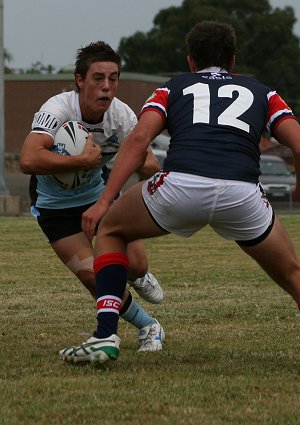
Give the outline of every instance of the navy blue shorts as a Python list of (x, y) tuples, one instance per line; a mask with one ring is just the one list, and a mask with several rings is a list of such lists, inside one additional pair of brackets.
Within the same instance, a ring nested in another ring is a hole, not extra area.
[(82, 214), (91, 206), (94, 204), (90, 204), (77, 207), (61, 209), (54, 209), (36, 208), (39, 213), (37, 217), (38, 223), (44, 233), (48, 239), (49, 242), (53, 242), (60, 239), (82, 232), (81, 223)]

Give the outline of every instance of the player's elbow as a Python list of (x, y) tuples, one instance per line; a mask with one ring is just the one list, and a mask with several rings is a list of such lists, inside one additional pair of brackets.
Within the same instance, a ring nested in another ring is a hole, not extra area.
[(24, 174), (32, 174), (34, 173), (32, 167), (31, 161), (21, 156), (19, 163), (20, 169)]

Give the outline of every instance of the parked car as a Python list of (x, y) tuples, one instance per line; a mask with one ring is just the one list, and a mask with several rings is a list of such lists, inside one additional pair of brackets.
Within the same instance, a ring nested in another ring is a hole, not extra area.
[[(260, 167), (261, 169), (260, 183), (266, 192), (267, 196), (270, 201), (292, 202), (291, 192), (291, 188), (296, 184), (296, 177), (289, 169), (286, 162), (281, 157), (274, 155), (261, 155)], [(170, 139), (168, 136), (161, 134), (154, 139), (150, 146), (153, 152), (159, 161), (162, 168), (164, 160), (166, 157)]]
[[(261, 174), (259, 179), (262, 186), (266, 192), (267, 196), (270, 201), (291, 201), (291, 188), (296, 184), (296, 177), (289, 169), (287, 164), (281, 157), (274, 155), (261, 155), (260, 167), (261, 169)], [(150, 147), (160, 163), (162, 168), (166, 157), (170, 141), (170, 137), (164, 134), (160, 134), (151, 142)]]
[[(162, 167), (163, 167), (163, 163), (165, 158), (166, 158), (168, 147), (169, 147), (170, 137), (167, 136), (163, 134), (160, 134), (151, 142), (150, 147), (152, 151), (157, 158), (161, 166)], [(113, 157), (106, 165), (108, 169), (112, 168), (114, 162), (114, 158)]]
[[(159, 134), (151, 143), (150, 146), (153, 153), (159, 161), (162, 170), (163, 166), (164, 160), (166, 157), (170, 139), (169, 137), (163, 134)], [(135, 173), (134, 173), (125, 184), (123, 189), (125, 190), (132, 185), (138, 182), (139, 180), (139, 176)], [(109, 173), (113, 165), (115, 157), (108, 162), (106, 164), (106, 178), (108, 178)]]
[(162, 150), (167, 151), (169, 146), (170, 141), (170, 137), (164, 134), (160, 134), (150, 143), (151, 148), (158, 149)]
[(262, 173), (259, 179), (262, 186), (266, 192), (267, 196), (269, 200), (280, 201), (291, 201), (291, 188), (296, 184), (296, 178), (294, 174), (290, 171), (286, 162), (281, 158), (277, 156), (273, 155), (261, 155), (260, 167)]

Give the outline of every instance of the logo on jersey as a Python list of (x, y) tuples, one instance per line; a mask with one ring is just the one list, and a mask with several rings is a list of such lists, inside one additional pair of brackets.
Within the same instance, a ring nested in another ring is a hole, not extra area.
[(89, 131), (87, 132), (94, 133), (104, 133), (104, 129), (100, 128), (90, 128), (86, 126), (84, 127)]
[(233, 78), (230, 75), (222, 73), (213, 72), (209, 75), (201, 75), (202, 78), (212, 80), (230, 80)]
[(156, 93), (155, 92), (151, 94), (147, 99), (145, 103), (147, 103), (147, 102), (155, 97)]
[(101, 144), (102, 150), (102, 156), (115, 154), (118, 152), (119, 148), (119, 140), (117, 134), (113, 134), (113, 135), (109, 137), (106, 141)]
[(40, 112), (37, 117), (36, 119), (36, 123), (38, 126), (38, 127), (51, 130), (55, 129), (59, 124), (59, 122), (57, 118), (53, 115), (48, 113), (42, 112)]
[(50, 150), (54, 152), (55, 153), (66, 156), (67, 156), (71, 155), (65, 150), (65, 146), (66, 146), (64, 143), (58, 142), (56, 145), (51, 147)]

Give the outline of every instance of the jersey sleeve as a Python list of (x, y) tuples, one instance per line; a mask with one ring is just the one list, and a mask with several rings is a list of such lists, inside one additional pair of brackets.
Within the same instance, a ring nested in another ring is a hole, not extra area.
[(156, 89), (152, 94), (146, 101), (140, 113), (140, 115), (147, 111), (154, 111), (160, 114), (164, 122), (166, 121), (168, 109), (168, 100), (170, 91), (169, 84), (168, 82), (162, 86)]
[(32, 124), (32, 128), (31, 132), (37, 133), (48, 134), (54, 138), (55, 134), (62, 124), (70, 119), (69, 113), (67, 107), (58, 95), (51, 98), (43, 104), (39, 111), (35, 113), (34, 118)]
[(270, 128), (271, 132), (279, 125), (279, 123), (286, 119), (296, 119), (296, 118), (291, 109), (287, 104), (276, 91), (270, 91), (268, 95), (269, 110), (267, 118), (267, 128)]
[(124, 137), (126, 137), (133, 129), (136, 126), (137, 122), (137, 118), (134, 112), (128, 107), (127, 112), (127, 116), (124, 125)]

